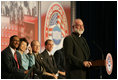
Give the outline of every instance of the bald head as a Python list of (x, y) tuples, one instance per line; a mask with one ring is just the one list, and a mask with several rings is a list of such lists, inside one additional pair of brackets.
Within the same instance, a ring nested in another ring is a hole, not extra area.
[(35, 40), (34, 39), (31, 43), (32, 51), (35, 53), (39, 53), (40, 49), (40, 45), (39, 41)]
[(83, 25), (83, 21), (79, 18), (74, 20), (72, 25), (73, 27), (77, 25), (77, 23), (79, 23)]

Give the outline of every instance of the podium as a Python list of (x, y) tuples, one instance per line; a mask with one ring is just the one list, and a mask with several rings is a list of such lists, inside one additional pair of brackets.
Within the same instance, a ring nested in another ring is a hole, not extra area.
[(94, 60), (96, 61), (91, 61), (92, 65), (92, 67), (97, 66), (105, 66), (105, 64), (106, 60)]
[(91, 61), (92, 65), (92, 67), (94, 67), (99, 66), (97, 67), (105, 66), (106, 68), (107, 73), (109, 76), (112, 72), (113, 66), (113, 61), (112, 57), (110, 53), (108, 53), (105, 60), (99, 60)]

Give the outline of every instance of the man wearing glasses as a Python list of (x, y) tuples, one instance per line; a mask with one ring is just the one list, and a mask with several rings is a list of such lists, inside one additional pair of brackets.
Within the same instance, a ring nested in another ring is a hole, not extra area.
[(66, 78), (69, 79), (86, 79), (86, 69), (90, 67), (92, 64), (90, 61), (87, 60), (89, 60), (90, 52), (88, 45), (85, 39), (82, 35), (84, 31), (84, 25), (82, 20), (80, 19), (75, 19), (72, 26), (73, 30), (72, 34), (68, 36), (64, 39), (64, 45), (63, 43), (64, 49), (64, 50), (66, 61)]

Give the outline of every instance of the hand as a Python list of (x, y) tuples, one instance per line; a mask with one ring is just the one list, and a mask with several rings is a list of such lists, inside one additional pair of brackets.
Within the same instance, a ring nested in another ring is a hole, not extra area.
[(32, 54), (32, 50), (31, 46), (28, 46), (29, 53)]
[(65, 76), (66, 73), (61, 71), (58, 71), (58, 73), (64, 76)]
[(89, 61), (84, 61), (83, 64), (84, 66), (90, 68), (88, 67), (92, 66), (92, 63)]
[(29, 70), (27, 70), (23, 72), (25, 73), (23, 74), (27, 74), (29, 71)]
[(53, 76), (55, 79), (58, 79), (58, 75), (57, 77), (54, 73)]
[(54, 77), (56, 79), (58, 79), (58, 75), (57, 77), (54, 73), (43, 72), (43, 75), (46, 75)]

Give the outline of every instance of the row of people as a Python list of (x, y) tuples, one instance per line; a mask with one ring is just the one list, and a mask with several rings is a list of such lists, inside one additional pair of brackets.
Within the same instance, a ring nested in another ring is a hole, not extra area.
[[(21, 38), (20, 45), (19, 44), (19, 40), (18, 36), (12, 36), (10, 39), (10, 43), (8, 47), (4, 50), (2, 51), (1, 58), (1, 68), (2, 66), (1, 72), (2, 70), (1, 77), (4, 78), (10, 78), (8, 79), (17, 78), (23, 78), (28, 74), (29, 70), (29, 68), (33, 65), (35, 65), (33, 72), (33, 74), (37, 75), (39, 79), (40, 78), (55, 78), (53, 79), (61, 78), (65, 78), (65, 71), (66, 73), (66, 78), (69, 79), (79, 79), (86, 78), (86, 73), (87, 69), (91, 67), (92, 65), (93, 64), (89, 61), (90, 57), (90, 50), (86, 40), (85, 39), (82, 35), (84, 31), (84, 25), (82, 20), (80, 19), (75, 19), (72, 26), (73, 30), (72, 34), (64, 38), (63, 48), (62, 51), (61, 56), (65, 56), (60, 58), (62, 59), (55, 62), (55, 61), (54, 56), (50, 53), (53, 47), (53, 41), (48, 39), (45, 43), (45, 50), (41, 53), (39, 53), (40, 48), (40, 44), (39, 42), (35, 40), (31, 42), (32, 51), (30, 47), (29, 50), (29, 52), (27, 56), (21, 61), (21, 54), (23, 59), (24, 55), (23, 54), (25, 49), (20, 48), (24, 45), (24, 42), (27, 47), (27, 42), (24, 41), (23, 42)], [(64, 65), (65, 69), (61, 69), (60, 66), (63, 65)], [(59, 57), (55, 57), (57, 59), (59, 59)], [(57, 52), (57, 53), (61, 51), (62, 50), (58, 51)], [(18, 51), (15, 50), (18, 48)], [(66, 64), (62, 64), (63, 62)], [(25, 60), (28, 59), (29, 61)], [(61, 65), (60, 63), (58, 62), (61, 62)], [(16, 57), (17, 54), (17, 59)], [(27, 65), (25, 64), (28, 63)], [(56, 56), (56, 53), (55, 55)]]
[[(28, 43), (28, 41), (24, 38), (18, 39), (20, 38), (16, 35), (15, 35), (11, 37), (10, 40), (9, 46), (4, 50), (2, 51), (1, 56), (1, 63), (2, 71), (1, 78), (7, 78), (11, 79), (20, 78), (25, 78), (25, 77), (28, 73), (30, 68), (34, 65), (36, 66), (33, 69), (33, 74), (38, 76), (37, 77), (37, 78), (41, 78), (46, 79), (51, 78), (49, 79), (53, 78), (52, 79), (64, 78), (65, 74), (65, 72), (64, 71), (60, 71), (57, 67), (54, 56), (53, 57), (51, 53), (50, 53), (53, 48), (53, 41), (49, 39), (47, 41), (46, 39), (45, 46), (45, 50), (41, 53), (39, 53), (40, 49), (40, 43), (36, 40), (32, 41), (31, 43), (31, 47), (28, 47)], [(28, 48), (29, 52), (30, 53), (25, 54), (25, 52), (27, 48)], [(31, 76), (30, 78), (32, 78)]]

